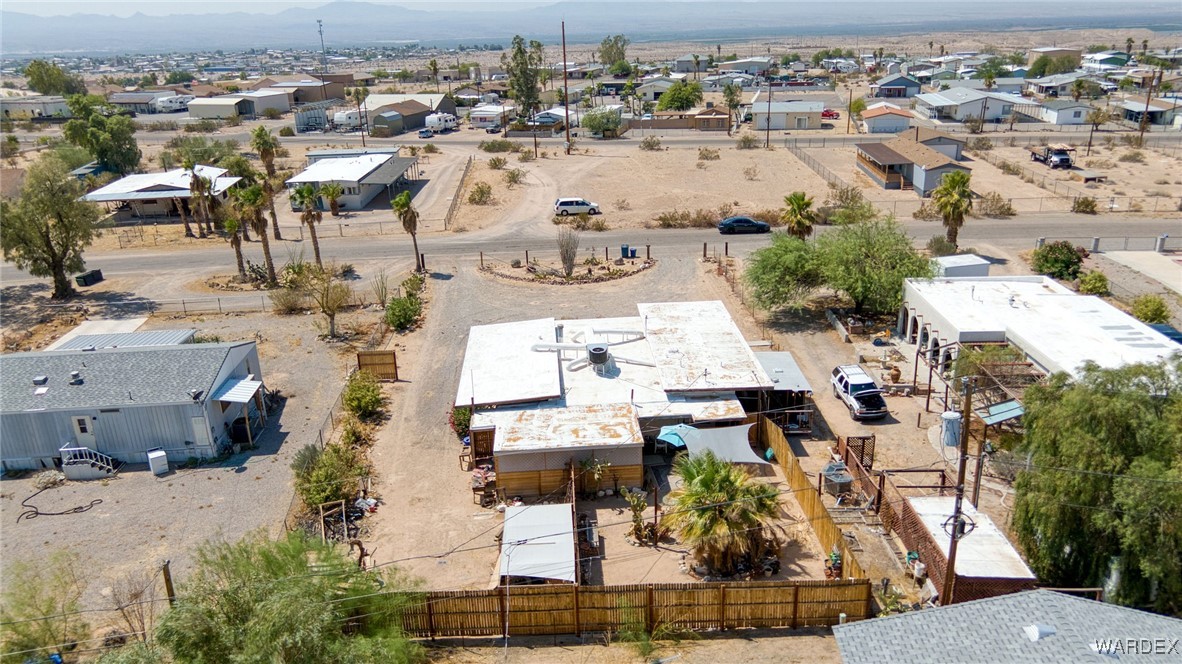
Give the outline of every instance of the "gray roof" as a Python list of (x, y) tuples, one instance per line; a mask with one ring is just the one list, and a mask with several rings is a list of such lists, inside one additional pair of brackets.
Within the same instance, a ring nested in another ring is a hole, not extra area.
[(773, 380), (773, 391), (812, 392), (812, 388), (790, 352), (756, 352), (755, 356), (764, 369)]
[[(188, 393), (191, 389), (203, 390), (207, 397), (216, 386), (213, 384), (231, 349), (254, 342), (239, 342), (66, 352), (34, 352), (0, 355), (0, 412), (18, 412), (32, 410), (55, 410), (73, 408), (100, 408), (139, 405), (180, 403), (192, 400)], [(33, 382), (34, 376), (48, 376), (47, 392), (39, 396), (34, 393), (39, 389)], [(71, 371), (80, 371), (82, 385), (69, 385)]]
[[(945, 664), (951, 662), (1009, 662), (1070, 663), (1109, 660), (1092, 649), (1098, 639), (1164, 639), (1167, 649), (1182, 633), (1182, 620), (1047, 590), (1034, 590), (836, 626), (832, 629), (845, 664), (881, 664), (885, 662), (907, 662), (911, 664)], [(1176, 645), (1173, 657), (1119, 650), (1119, 662), (1179, 662)], [(1024, 629), (1033, 624), (1052, 629), (1054, 633), (1032, 642)]]
[(90, 348), (103, 349), (169, 346), (189, 343), (196, 333), (196, 329), (177, 329), (175, 330), (157, 330), (138, 332), (78, 335), (48, 349), (53, 352), (78, 351)]
[(1042, 107), (1052, 110), (1060, 110), (1068, 108), (1083, 107), (1091, 108), (1091, 105), (1083, 101), (1078, 102), (1070, 99), (1064, 100), (1050, 100), (1041, 102)]
[(401, 177), (417, 163), (417, 157), (394, 157), (364, 177), (360, 182), (362, 184), (378, 184), (387, 186), (392, 184)]

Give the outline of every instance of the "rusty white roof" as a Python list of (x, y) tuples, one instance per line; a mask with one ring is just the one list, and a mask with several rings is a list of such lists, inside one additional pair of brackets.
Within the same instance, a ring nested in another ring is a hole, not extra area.
[(526, 408), (507, 410), (480, 411), (473, 417), (472, 426), (475, 430), (495, 427), (494, 452), (498, 454), (544, 450), (578, 448), (582, 449), (632, 447), (642, 446), (643, 440), (635, 408), (629, 404), (616, 404)]
[[(975, 524), (975, 528), (961, 539), (958, 544), (956, 563), (956, 575), (967, 577), (1034, 579), (1034, 575), (1003, 533), (986, 514), (980, 513), (966, 501), (962, 506), (963, 514)], [(908, 498), (909, 502), (943, 554), (947, 556), (951, 538), (944, 529), (944, 524), (953, 514), (955, 497), (927, 496)]]
[(764, 370), (721, 301), (689, 302), (638, 304), (644, 330), (660, 373), (661, 384), (666, 392), (682, 392), (766, 389), (773, 386), (773, 382)]

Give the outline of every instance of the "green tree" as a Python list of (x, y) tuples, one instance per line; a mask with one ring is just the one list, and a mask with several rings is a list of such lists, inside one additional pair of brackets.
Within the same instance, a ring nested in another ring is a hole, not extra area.
[(1136, 82), (1131, 78), (1126, 76), (1121, 79), (1118, 83), (1118, 89), (1122, 92), (1129, 92), (1135, 89), (1137, 86)]
[(754, 251), (744, 274), (744, 279), (751, 287), (755, 298), (759, 305), (768, 309), (802, 306), (812, 292), (824, 283), (815, 244), (784, 233), (773, 233), (772, 244)]
[(958, 246), (957, 242), (959, 231), (962, 226), (967, 215), (971, 213), (973, 208), (971, 185), (971, 174), (965, 171), (952, 171), (944, 175), (940, 184), (932, 193), (932, 202), (941, 215), (946, 232), (946, 240), (954, 246)]
[(34, 276), (53, 278), (53, 299), (66, 299), (76, 294), (67, 275), (86, 269), (82, 251), (92, 243), (99, 214), (98, 206), (78, 199), (85, 193), (82, 185), (58, 158), (47, 154), (30, 167), (18, 197), (14, 202), (0, 201), (0, 244), (5, 259)]
[(236, 542), (208, 542), (197, 549), (195, 569), (179, 589), (180, 601), (161, 619), (155, 638), (178, 661), (200, 663), (227, 662), (282, 662), (286, 664), (310, 664), (318, 662), (414, 662), (422, 659), (422, 650), (399, 630), (400, 614), (418, 598), (408, 591), (409, 584), (397, 571), (385, 568), (376, 573), (363, 571), (340, 547), (296, 532), (274, 541), (263, 532), (255, 532)]
[(246, 187), (233, 190), (234, 206), (241, 224), (249, 227), (258, 235), (262, 246), (267, 277), (267, 286), (276, 283), (277, 279), (267, 234), (267, 223), (263, 215), (263, 210), (266, 204), (266, 198), (261, 185), (255, 184)]
[(435, 84), (436, 92), (439, 88), (439, 80), (438, 75), (440, 68), (436, 59), (432, 58), (428, 64), (428, 69), (431, 73)]
[(70, 74), (57, 65), (39, 59), (31, 61), (25, 68), (24, 72), (29, 88), (46, 95), (55, 95), (68, 97), (74, 95), (85, 95), (87, 90), (81, 76)]
[[(243, 155), (239, 154), (235, 154), (219, 159), (216, 163), (217, 167), (221, 168), (226, 170), (229, 176), (241, 178), (240, 186), (246, 186), (259, 183), (261, 179), (261, 175), (253, 166), (251, 161)], [(191, 163), (187, 159), (185, 163)]]
[(1170, 312), (1164, 300), (1156, 294), (1145, 294), (1135, 298), (1132, 307), (1132, 313), (1135, 318), (1147, 324), (1164, 324), (1169, 322)]
[(413, 205), (410, 191), (402, 191), (392, 202), (392, 207), (396, 216), (402, 224), (405, 232), (411, 236), (415, 257), (416, 272), (423, 272), (423, 266), (417, 244), (417, 234), (419, 218), (419, 213)]
[(1009, 75), (1009, 71), (1006, 67), (1006, 58), (998, 56), (993, 56), (988, 58), (981, 66), (977, 68), (973, 77), (979, 79), (985, 79), (988, 75), (994, 79), (1007, 76)]
[(308, 230), (311, 239), (316, 266), (323, 266), (317, 235), (316, 227), (322, 220), (322, 213), (319, 209), (319, 195), (314, 187), (310, 184), (304, 184), (293, 190), (290, 195), (292, 201), (300, 210), (300, 221)]
[(187, 83), (193, 81), (195, 78), (191, 72), (181, 70), (169, 72), (165, 80), (165, 85), (177, 85)]
[(592, 133), (596, 133), (606, 135), (615, 133), (619, 128), (622, 122), (619, 113), (611, 109), (598, 109), (587, 112), (581, 119), (581, 124), (583, 128)]
[(330, 182), (321, 185), (319, 188), (319, 193), (325, 200), (328, 204), (331, 216), (339, 216), (340, 213), (339, 200), (344, 194), (344, 188), (339, 184), (334, 182)]
[(781, 218), (785, 225), (785, 231), (790, 235), (803, 239), (812, 234), (815, 221), (815, 214), (813, 210), (813, 199), (809, 197), (803, 192), (794, 192), (784, 198), (785, 206)]
[(110, 116), (104, 113), (105, 101), (98, 97), (86, 95), (75, 95), (67, 100), (73, 116), (62, 129), (66, 140), (87, 150), (106, 170), (120, 174), (130, 173), (138, 166), (141, 154), (134, 136), (136, 126), (132, 119), (124, 115)]
[(703, 96), (701, 85), (696, 82), (687, 82), (682, 79), (673, 83), (658, 99), (657, 110), (662, 111), (686, 111), (701, 103)]
[(779, 516), (778, 492), (773, 485), (755, 480), (741, 467), (716, 457), (711, 450), (701, 454), (680, 454), (675, 458), (673, 472), (681, 478), (683, 484), (668, 495), (669, 506), (664, 521), (693, 552), (694, 557), (716, 572), (729, 573), (741, 557), (748, 556), (758, 559), (764, 552), (771, 525)]
[(14, 562), (5, 572), (5, 581), (0, 599), (0, 652), (22, 654), (4, 658), (4, 661), (23, 662), (47, 662), (49, 654), (69, 652), (74, 649), (73, 645), (90, 637), (90, 630), (81, 611), (81, 599), (86, 587), (84, 578), (78, 574), (81, 564), (78, 555), (59, 549), (45, 556)]
[(182, 163), (189, 160), (196, 164), (209, 165), (217, 164), (222, 160), (238, 154), (238, 143), (234, 141), (211, 140), (203, 136), (181, 136), (170, 140), (167, 144), (169, 159), (174, 163)]
[(267, 177), (274, 177), (276, 173), (275, 160), (277, 150), (280, 146), (278, 139), (272, 135), (265, 126), (261, 125), (252, 130), (250, 143), (251, 147), (258, 155), (263, 164)]
[(857, 314), (869, 309), (876, 312), (896, 311), (901, 302), (903, 281), (907, 278), (930, 278), (933, 273), (931, 261), (916, 251), (910, 238), (898, 223), (888, 218), (841, 226), (818, 237), (815, 244), (824, 285), (847, 295), (853, 301)]
[(726, 83), (723, 88), (723, 93), (724, 103), (728, 109), (728, 134), (729, 136), (734, 125), (734, 117), (742, 103), (742, 91), (740, 86), (734, 83)]
[(853, 115), (859, 115), (865, 111), (867, 106), (865, 99), (861, 98), (854, 98), (849, 105), (849, 112)]
[(223, 221), (223, 227), (227, 235), (227, 239), (235, 253), (237, 271), (239, 283), (247, 282), (248, 278), (245, 267), (242, 249), (242, 242), (241, 227), (238, 219), (234, 217), (229, 217)]
[(599, 50), (599, 59), (600, 63), (606, 66), (611, 66), (622, 61), (626, 63), (627, 59), (626, 50), (631, 41), (621, 34), (617, 35), (606, 37), (602, 40)]
[(527, 117), (533, 113), (539, 102), (538, 78), (538, 69), (541, 63), (537, 61), (533, 51), (527, 48), (526, 41), (518, 34), (513, 38), (510, 50), (501, 56), (501, 65), (508, 76), (510, 96), (515, 100), (518, 117)]
[(1072, 82), (1070, 89), (1070, 93), (1073, 100), (1078, 102), (1080, 99), (1087, 91), (1086, 82), (1082, 79), (1078, 79)]
[(1036, 273), (1051, 276), (1058, 279), (1073, 280), (1079, 277), (1083, 258), (1084, 250), (1075, 246), (1069, 241), (1064, 240), (1047, 243), (1033, 251), (1031, 266)]
[(625, 60), (621, 60), (612, 64), (609, 70), (609, 73), (616, 77), (625, 77), (631, 75), (633, 71), (632, 66)]
[(1182, 355), (1156, 364), (1134, 364), (1110, 370), (1087, 362), (1075, 378), (1061, 373), (1025, 391), (1022, 453), (1031, 463), (1017, 477), (1013, 526), (1033, 570), (1047, 585), (1080, 587), (1112, 584), (1114, 601), (1176, 614), (1182, 613), (1182, 474)]

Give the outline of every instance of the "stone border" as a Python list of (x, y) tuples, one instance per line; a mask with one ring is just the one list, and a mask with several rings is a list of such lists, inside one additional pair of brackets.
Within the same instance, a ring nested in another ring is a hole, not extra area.
[(505, 273), (491, 266), (487, 266), (483, 268), (477, 268), (479, 272), (490, 274), (497, 277), (509, 280), (538, 285), (567, 286), (590, 285), (620, 280), (645, 272), (655, 266), (658, 261), (650, 258), (643, 261), (639, 269), (615, 276), (599, 275), (590, 280), (575, 280), (569, 281), (561, 280), (542, 280)]

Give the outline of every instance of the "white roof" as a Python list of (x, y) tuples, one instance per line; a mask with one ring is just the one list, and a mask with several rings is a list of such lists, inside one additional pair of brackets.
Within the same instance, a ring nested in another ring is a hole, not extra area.
[[(774, 114), (777, 113), (819, 113), (823, 111), (825, 106), (823, 102), (805, 101), (794, 101), (774, 102), (770, 103), (770, 112)], [(751, 106), (752, 113), (756, 115), (769, 113), (769, 105), (764, 101), (762, 102), (753, 102)]]
[(245, 91), (232, 93), (226, 97), (251, 98), (265, 98), (281, 96), (286, 98), (291, 95), (288, 91), (277, 89), (260, 89), (262, 90)]
[(515, 506), (506, 507), (501, 551), (498, 564), (499, 576), (546, 578), (574, 583), (576, 579), (575, 572), (575, 547), (573, 517), (573, 505), (566, 503), (550, 505)]
[(253, 380), (246, 378), (229, 378), (218, 388), (214, 392), (210, 399), (217, 401), (235, 403), (248, 403), (263, 385), (261, 381)]
[(471, 327), (455, 401), (456, 406), (518, 403), (554, 399), (562, 394), (560, 371), (557, 359), (553, 354), (532, 352), (533, 344), (555, 342), (555, 322), (553, 318), (540, 319)]
[(388, 154), (364, 154), (355, 156), (320, 159), (312, 163), (307, 169), (287, 180), (287, 184), (338, 182), (359, 182), (376, 169), (380, 167), (393, 157)]
[(498, 105), (488, 104), (475, 107), (470, 114), (472, 116), (492, 116), (494, 117), (503, 115), (514, 110), (514, 107), (506, 105)]
[(1182, 350), (1182, 346), (1095, 296), (1079, 295), (1046, 277), (967, 277), (926, 280), (905, 280), (904, 297), (908, 307), (912, 307), (947, 340), (968, 343), (1008, 341), (1018, 347), (1033, 361), (1049, 372), (1066, 372), (1075, 376), (1084, 362), (1090, 360), (1104, 367), (1117, 367), (1132, 363), (1156, 362)]
[(568, 406), (564, 407), (548, 404), (535, 408), (501, 409), (478, 411), (473, 417), (472, 426), (475, 430), (495, 427), (493, 451), (498, 455), (553, 449), (593, 449), (639, 447), (644, 445), (635, 407), (626, 403), (602, 405)]
[(235, 106), (242, 101), (242, 97), (238, 96), (217, 96), (219, 97), (201, 98), (196, 98), (190, 101), (190, 107), (197, 106), (197, 107), (206, 106), (212, 107), (231, 106)]
[[(175, 169), (167, 172), (136, 174), (129, 175), (85, 195), (81, 199), (93, 202), (109, 202), (131, 200), (178, 198), (189, 198), (191, 174), (187, 169)], [(196, 165), (195, 170), (199, 176), (207, 178), (211, 181), (214, 195), (219, 195), (242, 178), (228, 176), (226, 169), (203, 165)]]
[(974, 254), (957, 254), (952, 255), (937, 257), (934, 260), (941, 266), (946, 268), (951, 267), (963, 267), (985, 265), (991, 265), (990, 261)]
[(979, 101), (987, 98), (1013, 104), (1028, 103), (1026, 99), (1019, 96), (960, 87), (917, 95), (916, 99), (924, 102), (931, 106), (952, 106)]
[(688, 302), (638, 304), (645, 332), (660, 374), (662, 386), (668, 392), (690, 392), (771, 388), (773, 384), (721, 301)]
[[(956, 574), (963, 577), (1027, 579), (1036, 578), (1009, 541), (988, 516), (977, 511), (967, 500), (962, 505), (963, 515), (977, 525), (957, 543)], [(947, 556), (951, 538), (944, 528), (944, 523), (952, 517), (955, 497), (930, 496), (907, 498), (911, 505), (943, 554)]]

